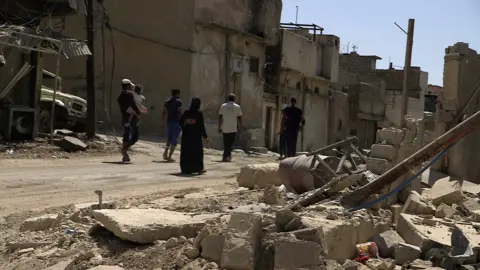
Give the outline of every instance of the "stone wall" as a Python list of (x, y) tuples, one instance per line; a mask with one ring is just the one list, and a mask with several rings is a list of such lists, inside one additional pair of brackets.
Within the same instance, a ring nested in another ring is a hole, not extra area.
[[(436, 112), (435, 131), (435, 135), (439, 136), (456, 125), (455, 119), (464, 117), (460, 113), (467, 103), (470, 97), (480, 83), (480, 55), (474, 50), (470, 48), (468, 44), (459, 42), (454, 45), (447, 48), (446, 50), (444, 72), (444, 89), (438, 96), (438, 108)], [(480, 168), (477, 164), (478, 154), (477, 146), (480, 145), (480, 132), (478, 129), (461, 140), (451, 149), (443, 160), (435, 165), (435, 169), (445, 170), (450, 175), (465, 180), (476, 183), (480, 183)], [(469, 106), (466, 107), (465, 114), (467, 117), (480, 110), (480, 95), (476, 95), (472, 100)]]

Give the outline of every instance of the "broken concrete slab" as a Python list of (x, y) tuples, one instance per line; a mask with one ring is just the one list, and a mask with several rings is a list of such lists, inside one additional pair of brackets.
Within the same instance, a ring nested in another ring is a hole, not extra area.
[(377, 131), (377, 142), (384, 142), (384, 140), (387, 144), (394, 145), (400, 145), (402, 142), (404, 138), (404, 134), (403, 130), (399, 129), (391, 128), (384, 128), (382, 129)]
[(224, 226), (219, 226), (207, 225), (200, 231), (195, 239), (194, 244), (196, 248), (200, 250), (200, 256), (210, 261), (220, 264), (222, 255), (225, 238), (224, 234), (226, 229)]
[(402, 210), (403, 213), (413, 214), (424, 215), (433, 215), (435, 212), (435, 207), (429, 203), (429, 201), (424, 198), (417, 192), (416, 191), (412, 191), (409, 196)]
[(378, 210), (378, 216), (369, 215), (366, 210), (361, 210), (356, 212), (350, 217), (340, 217), (337, 219), (331, 220), (321, 216), (315, 217), (302, 217), (302, 223), (308, 228), (314, 228), (318, 229), (325, 240), (325, 243), (323, 247), (326, 254), (324, 259), (332, 259), (342, 264), (346, 259), (352, 259), (356, 254), (356, 244), (367, 242), (375, 235), (387, 231), (390, 227), (392, 218), (390, 211)]
[(443, 224), (440, 219), (433, 219), (437, 221), (436, 226), (431, 226), (423, 222), (424, 218), (413, 215), (402, 213), (397, 224), (397, 232), (405, 241), (407, 243), (418, 247), (425, 252), (434, 247), (451, 247), (451, 242), (450, 240), (451, 236), (450, 227)]
[(367, 161), (367, 169), (371, 171), (371, 172), (375, 174), (380, 175), (384, 173), (393, 167), (393, 163), (385, 159), (375, 158), (368, 158)]
[(471, 198), (467, 199), (461, 203), (462, 208), (464, 209), (466, 213), (471, 214), (472, 214), (475, 212), (480, 211), (480, 200), (476, 198)]
[(398, 151), (398, 150), (395, 146), (386, 144), (376, 144), (372, 145), (371, 150), (370, 157), (375, 158), (385, 159), (395, 163)]
[(258, 248), (261, 244), (262, 224), (262, 217), (258, 215), (245, 213), (233, 213), (227, 226), (227, 231), (226, 231), (221, 262), (221, 267), (228, 269), (237, 269), (254, 270), (256, 265)]
[(67, 152), (71, 152), (84, 151), (88, 148), (88, 145), (83, 142), (75, 137), (65, 136), (65, 137), (59, 140), (55, 140), (54, 142), (57, 146), (61, 148)]
[(394, 251), (395, 263), (398, 265), (402, 265), (408, 262), (414, 261), (415, 259), (419, 259), (422, 252), (420, 248), (416, 246), (404, 243), (401, 243), (395, 247)]
[(160, 209), (119, 209), (117, 210), (97, 210), (93, 211), (94, 218), (102, 224), (107, 229), (113, 233), (118, 237), (122, 239), (142, 244), (152, 243), (158, 240), (167, 240), (172, 237), (184, 236), (188, 238), (192, 238), (196, 236), (198, 232), (204, 227), (207, 221), (220, 216), (219, 214), (209, 214), (192, 216), (188, 214)]
[(312, 242), (307, 241), (295, 240), (288, 238), (280, 238), (275, 241), (274, 269), (282, 269), (286, 270), (291, 269), (297, 269), (317, 267), (323, 265), (322, 257), (321, 255), (323, 252), (322, 248), (319, 244)]
[(19, 228), (20, 232), (31, 231), (37, 231), (46, 230), (48, 229), (58, 220), (59, 216), (58, 214), (49, 214), (38, 217), (30, 218), (24, 221)]
[(379, 255), (383, 258), (388, 258), (392, 257), (394, 250), (395, 246), (406, 241), (395, 231), (393, 230), (389, 230), (376, 235), (372, 238), (372, 241), (376, 243), (378, 249)]
[(435, 215), (435, 217), (440, 218), (451, 218), (455, 215), (460, 215), (462, 214), (450, 206), (447, 205), (443, 203), (436, 208)]
[(279, 163), (267, 163), (265, 164), (254, 164), (245, 166), (240, 169), (240, 172), (237, 177), (237, 182), (240, 187), (244, 187), (252, 189), (256, 186), (261, 188), (265, 188), (269, 185), (279, 186), (283, 184), (278, 173), (279, 169)]
[(451, 180), (449, 176), (438, 180), (432, 187), (429, 195), (434, 205), (439, 205), (442, 203), (449, 205), (461, 202), (464, 198), (463, 191), (459, 181), (455, 180)]

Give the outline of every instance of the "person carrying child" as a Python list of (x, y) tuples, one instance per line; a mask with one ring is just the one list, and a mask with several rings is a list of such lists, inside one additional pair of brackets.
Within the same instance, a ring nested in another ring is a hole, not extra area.
[[(133, 94), (136, 105), (140, 114), (144, 114), (148, 113), (148, 109), (145, 106), (145, 102), (146, 98), (143, 95), (143, 86), (139, 84), (136, 84), (134, 88)], [(127, 111), (130, 115), (129, 121), (125, 124), (126, 127), (130, 126), (130, 123), (135, 116), (137, 119), (141, 116), (136, 114), (136, 110), (134, 110), (134, 108), (129, 107)]]

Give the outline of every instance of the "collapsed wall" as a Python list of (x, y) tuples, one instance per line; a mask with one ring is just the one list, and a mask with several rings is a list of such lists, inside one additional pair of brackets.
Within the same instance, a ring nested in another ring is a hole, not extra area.
[[(437, 137), (449, 130), (457, 124), (459, 120), (471, 115), (480, 109), (480, 95), (473, 96), (474, 92), (480, 85), (480, 55), (476, 51), (469, 48), (469, 44), (460, 42), (447, 48), (446, 51), (444, 69), (444, 90), (438, 95), (438, 103), (435, 118), (435, 136)], [(436, 163), (433, 168), (447, 173), (452, 176), (475, 183), (480, 183), (480, 167), (476, 164), (478, 157), (478, 152), (477, 147), (480, 143), (480, 130), (477, 130), (456, 143), (454, 147), (450, 149), (441, 162)]]
[[(367, 161), (367, 169), (377, 175), (381, 175), (423, 147), (423, 124), (421, 119), (412, 118), (406, 117), (406, 127), (402, 129), (392, 128), (384, 128), (377, 131), (376, 140), (376, 144), (372, 145), (370, 156)], [(394, 204), (399, 200), (405, 202), (411, 190), (420, 191), (421, 185), (421, 178), (419, 177), (413, 181), (411, 185), (400, 192), (391, 196), (384, 202), (388, 205)], [(391, 185), (382, 192), (386, 193), (395, 189), (404, 181), (411, 177), (416, 170), (413, 168), (412, 172), (401, 177)]]

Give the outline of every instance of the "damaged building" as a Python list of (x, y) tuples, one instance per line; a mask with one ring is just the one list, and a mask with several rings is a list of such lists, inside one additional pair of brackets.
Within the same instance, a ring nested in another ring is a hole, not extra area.
[(267, 47), (267, 59), (265, 81), (265, 100), (264, 125), (266, 137), (266, 145), (272, 148), (277, 145), (278, 139), (276, 132), (280, 129), (281, 111), (284, 107), (289, 105), (291, 96), (297, 99), (297, 106), (304, 111), (306, 125), (300, 133), (297, 142), (297, 151), (310, 151), (327, 145), (347, 137), (349, 133), (348, 118), (348, 110), (343, 109), (348, 107), (348, 99), (346, 94), (331, 87), (338, 80), (339, 52), (340, 38), (334, 35), (323, 34), (323, 28), (317, 25), (281, 23), (280, 28), (279, 41), (276, 46)]
[[(440, 136), (461, 122), (465, 117), (470, 116), (480, 109), (480, 97), (477, 93), (480, 86), (480, 55), (466, 43), (459, 42), (449, 47), (445, 50), (444, 78), (444, 87), (438, 96), (438, 104), (435, 116), (435, 137)], [(435, 169), (445, 172), (454, 177), (476, 183), (480, 183), (480, 168), (475, 164), (478, 154), (476, 147), (479, 142), (479, 131), (475, 131), (454, 145), (447, 155), (439, 162), (434, 165)]]
[(79, 115), (75, 115), (71, 102), (77, 99), (77, 97), (63, 94), (59, 91), (54, 98), (53, 91), (54, 86), (46, 87), (44, 77), (55, 77), (54, 73), (44, 70), (44, 60), (47, 55), (59, 56), (67, 59), (82, 55), (89, 55), (90, 52), (86, 44), (59, 34), (57, 25), (51, 25), (51, 18), (60, 17), (73, 12), (66, 1), (17, 1), (4, 3), (4, 11), (0, 19), (0, 92), (1, 110), (0, 115), (1, 121), (0, 134), (4, 141), (19, 140), (31, 140), (37, 135), (38, 131), (45, 132), (50, 132), (52, 108), (56, 110), (53, 120), (53, 127), (62, 127), (68, 124), (73, 118), (80, 119), (86, 111), (86, 102), (81, 103), (83, 107), (79, 110)]
[[(202, 107), (206, 120), (207, 131), (211, 140), (211, 147), (218, 148), (222, 147), (220, 135), (216, 131), (216, 122), (218, 110), (229, 92), (237, 94), (237, 101), (243, 108), (246, 131), (238, 136), (239, 144), (254, 146), (264, 146), (262, 123), (263, 103), (263, 76), (265, 61), (265, 49), (268, 44), (276, 44), (282, 7), (282, 2), (269, 0), (259, 1), (174, 1), (167, 4), (143, 0), (134, 2), (114, 0), (107, 0), (95, 7), (97, 19), (95, 44), (97, 89), (97, 117), (101, 119), (106, 119), (105, 111), (109, 111), (113, 125), (119, 125), (116, 120), (119, 116), (116, 99), (120, 89), (120, 79), (127, 78), (143, 85), (149, 114), (142, 117), (142, 133), (163, 133), (160, 122), (163, 105), (173, 87), (181, 90), (181, 98), (187, 108), (191, 97), (198, 96), (203, 100)], [(86, 96), (85, 69), (84, 58), (70, 62), (61, 72), (64, 88), (70, 89), (71, 93)], [(84, 17), (79, 15), (67, 16), (64, 33), (85, 40)]]
[[(404, 70), (394, 69), (391, 64), (389, 69), (377, 69), (376, 65), (376, 61), (382, 59), (374, 55), (361, 55), (356, 52), (340, 54), (340, 64), (339, 79), (336, 87), (349, 94), (350, 106), (351, 135), (357, 136), (360, 140), (360, 147), (368, 148), (376, 141), (376, 132), (378, 128), (387, 127), (401, 127), (401, 122), (400, 110), (402, 102), (402, 87)], [(425, 94), (428, 86), (428, 73), (423, 71), (418, 67), (411, 67), (409, 77), (408, 92), (407, 115), (412, 118), (423, 119)]]

